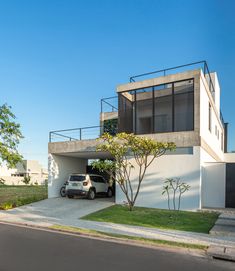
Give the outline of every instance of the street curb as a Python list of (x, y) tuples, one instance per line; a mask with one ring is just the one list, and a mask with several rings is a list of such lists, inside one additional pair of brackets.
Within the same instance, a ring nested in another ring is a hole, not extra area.
[[(11, 226), (16, 226), (24, 228), (29, 228), (31, 229), (44, 231), (53, 233), (71, 235), (69, 236), (74, 236), (102, 241), (104, 241), (114, 243), (134, 246), (158, 250), (164, 250), (164, 251), (177, 253), (184, 254), (188, 254), (199, 257), (205, 258), (209, 257), (208, 256), (205, 250), (201, 249), (185, 248), (172, 245), (162, 244), (163, 245), (157, 244), (147, 244), (142, 241), (133, 240), (119, 237), (116, 238), (111, 236), (98, 236), (100, 235), (79, 232), (62, 229), (57, 229), (50, 227), (35, 225), (26, 223), (14, 222), (7, 222), (0, 220), (0, 225), (3, 224)], [(191, 242), (187, 244), (191, 245)]]
[(222, 246), (210, 246), (207, 251), (208, 256), (210, 256), (217, 259), (223, 259), (221, 260), (231, 261), (235, 262), (235, 249), (233, 248), (229, 248)]

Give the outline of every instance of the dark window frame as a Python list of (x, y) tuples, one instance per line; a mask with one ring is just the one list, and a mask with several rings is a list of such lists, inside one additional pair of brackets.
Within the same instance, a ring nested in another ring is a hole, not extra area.
[(208, 115), (209, 113), (208, 118), (208, 128), (211, 133), (212, 130), (212, 120), (211, 116), (212, 112), (211, 109), (211, 105), (209, 101), (209, 104)]
[(224, 136), (222, 131), (221, 134), (221, 150), (224, 151)]
[[(195, 125), (195, 104), (194, 106), (195, 98), (195, 82), (194, 78), (187, 78), (189, 79), (185, 79), (169, 82), (167, 82), (162, 84), (154, 85), (143, 88), (138, 88), (122, 92), (121, 92), (117, 95), (122, 95), (122, 93), (128, 93), (132, 92), (134, 98), (132, 102), (133, 121), (133, 125), (132, 129), (134, 134), (137, 134), (137, 120), (136, 105), (137, 107), (136, 98), (136, 94), (138, 90), (142, 90), (147, 88), (149, 89), (153, 88), (150, 92), (152, 91), (152, 127), (151, 132), (152, 134), (159, 133), (166, 133), (179, 132), (194, 131)], [(192, 130), (184, 130), (176, 131), (175, 126), (175, 96), (183, 93), (175, 94), (174, 90), (175, 90), (174, 84), (176, 83), (183, 82), (185, 81), (192, 81), (193, 89), (194, 90), (188, 93), (192, 92), (193, 94), (192, 113), (193, 113), (192, 118)], [(164, 132), (166, 131), (160, 132), (162, 131), (155, 132), (155, 112), (154, 89), (156, 87), (162, 86), (163, 85), (171, 85), (171, 87), (172, 91), (170, 95), (165, 95), (167, 96), (171, 96), (172, 98), (172, 127), (171, 131)], [(119, 111), (120, 109), (120, 105), (118, 105)]]

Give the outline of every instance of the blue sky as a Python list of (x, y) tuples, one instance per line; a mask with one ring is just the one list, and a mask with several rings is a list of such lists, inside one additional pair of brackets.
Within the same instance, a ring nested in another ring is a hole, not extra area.
[(40, 160), (45, 167), (47, 163), (47, 147), (49, 130), (53, 130), (87, 126), (99, 124), (100, 98), (115, 95), (115, 89), (118, 84), (128, 82), (129, 76), (140, 73), (201, 60), (207, 60), (210, 70), (218, 72), (222, 92), (221, 101), (224, 118), (229, 124), (229, 150), (235, 150), (235, 116), (234, 112), (235, 90), (235, 15), (235, 1), (231, 0), (183, 1), (140, 0), (78, 1), (67, 0), (13, 1), (0, 1), (0, 103), (7, 103), (12, 106), (13, 110), (22, 126), (22, 130), (25, 137), (20, 146), (20, 150), (26, 158)]

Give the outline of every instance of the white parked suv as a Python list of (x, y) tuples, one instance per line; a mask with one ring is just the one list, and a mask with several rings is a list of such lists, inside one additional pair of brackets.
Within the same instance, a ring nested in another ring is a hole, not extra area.
[(110, 186), (109, 182), (102, 177), (102, 176), (94, 174), (71, 174), (67, 182), (65, 187), (66, 195), (70, 198), (71, 198), (76, 195), (83, 195), (89, 197), (87, 198), (93, 200), (96, 196), (96, 194), (103, 194), (107, 196), (108, 197), (112, 197), (113, 193), (112, 187)]

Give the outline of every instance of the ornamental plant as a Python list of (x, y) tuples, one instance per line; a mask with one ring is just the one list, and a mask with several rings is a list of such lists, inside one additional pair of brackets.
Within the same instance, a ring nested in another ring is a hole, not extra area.
[(169, 178), (164, 181), (163, 192), (162, 190), (162, 195), (166, 194), (167, 196), (168, 205), (168, 209), (171, 210), (171, 203), (172, 201), (173, 209), (174, 210), (180, 210), (182, 195), (187, 191), (190, 189), (190, 185), (189, 185), (186, 183), (181, 181), (180, 178)]
[[(136, 202), (147, 169), (153, 162), (157, 158), (165, 154), (167, 150), (171, 151), (175, 149), (175, 144), (172, 142), (158, 142), (150, 138), (126, 133), (119, 133), (115, 136), (105, 133), (98, 139), (100, 143), (97, 147), (97, 151), (107, 152), (111, 154), (113, 160), (108, 159), (95, 161), (92, 164), (93, 167), (101, 171), (107, 172), (113, 180), (117, 182), (120, 188), (124, 194), (130, 211), (132, 211)], [(130, 176), (134, 168), (138, 172), (137, 185), (133, 186), (133, 180)]]

